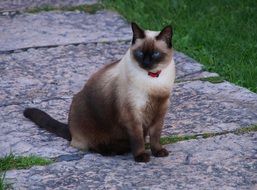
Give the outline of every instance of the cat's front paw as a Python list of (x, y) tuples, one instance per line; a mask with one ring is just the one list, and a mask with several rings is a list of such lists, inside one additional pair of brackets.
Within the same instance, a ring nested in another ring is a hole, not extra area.
[(135, 161), (138, 162), (149, 162), (150, 160), (150, 155), (149, 154), (144, 152), (145, 153), (142, 153), (134, 157)]
[(170, 154), (169, 153), (165, 148), (163, 148), (157, 151), (152, 152), (153, 154), (153, 156), (158, 157), (166, 157)]

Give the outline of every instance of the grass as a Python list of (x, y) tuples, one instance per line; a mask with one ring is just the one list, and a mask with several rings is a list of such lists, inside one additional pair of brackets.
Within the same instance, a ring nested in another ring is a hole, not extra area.
[[(257, 132), (257, 125), (252, 125), (254, 126), (245, 127), (237, 129), (233, 131), (226, 131), (214, 133), (206, 133), (194, 135), (189, 135), (181, 136), (173, 135), (175, 136), (162, 137), (160, 141), (162, 145), (168, 144), (172, 144), (181, 141), (185, 141), (189, 140), (198, 139), (200, 137), (204, 138), (204, 139), (217, 136), (228, 134), (234, 134), (239, 135), (252, 132)], [(150, 146), (148, 145), (145, 147), (149, 148)]]
[(197, 139), (197, 136), (195, 135), (191, 135), (181, 136), (173, 135), (175, 136), (162, 137), (160, 141), (161, 144), (163, 145), (168, 144), (172, 144), (177, 142), (190, 140)]
[(223, 0), (209, 1), (197, 0), (193, 1), (189, 0), (161, 0), (157, 1), (141, 0), (132, 0), (128, 1), (118, 0), (104, 0), (103, 2), (107, 8), (114, 9), (124, 16), (129, 21), (133, 21), (145, 28), (153, 30), (160, 30), (164, 26), (170, 24), (174, 27), (174, 34), (173, 43), (175, 49), (183, 52), (205, 65), (205, 69), (211, 71), (216, 72), (221, 75), (224, 79), (236, 84), (247, 88), (252, 91), (257, 92), (257, 21), (257, 1), (253, 0)]
[(0, 190), (8, 189), (7, 188), (8, 185), (5, 183), (4, 182), (5, 177), (5, 173), (0, 173)]
[(94, 4), (90, 5), (81, 5), (68, 7), (64, 7), (58, 8), (48, 5), (45, 6), (32, 8), (27, 10), (26, 12), (32, 13), (36, 13), (44, 11), (57, 11), (55, 10), (64, 11), (77, 11), (86, 12), (92, 14), (93, 14), (97, 11), (103, 9), (103, 5), (101, 4)]
[(238, 135), (241, 134), (252, 132), (257, 132), (257, 125), (253, 125), (253, 126), (246, 127), (235, 130), (234, 133)]
[(52, 163), (54, 161), (43, 158), (35, 156), (21, 157), (23, 156), (15, 156), (12, 154), (5, 156), (4, 158), (0, 158), (0, 190), (6, 189), (11, 185), (4, 183), (5, 173), (7, 170), (16, 169), (27, 169), (33, 166), (38, 165), (47, 165)]
[(185, 82), (190, 81), (190, 82), (193, 81), (199, 81), (197, 80), (203, 81), (207, 81), (214, 84), (220, 83), (224, 82), (224, 78), (219, 76), (215, 76), (213, 77), (199, 78), (193, 79), (183, 80), (177, 79), (176, 82), (177, 83)]
[(207, 81), (212, 83), (215, 84), (224, 82), (224, 78), (222, 77), (216, 76), (218, 77), (212, 77), (202, 78), (199, 80), (203, 81)]
[[(227, 131), (212, 133), (205, 133), (193, 135), (186, 135), (182, 136), (174, 135), (165, 137), (161, 137), (160, 142), (163, 145), (176, 143), (182, 141), (194, 140), (195, 139), (201, 138), (205, 139), (213, 137), (222, 135), (231, 134), (239, 135), (252, 132), (257, 132), (257, 125), (252, 125), (252, 126), (240, 128), (232, 131)], [(145, 146), (146, 149), (150, 149), (150, 144), (148, 143), (146, 143)]]
[(35, 165), (47, 165), (51, 163), (52, 163), (52, 161), (47, 159), (35, 156), (21, 157), (23, 156), (15, 156), (12, 154), (9, 155), (4, 157), (5, 158), (0, 158), (0, 172), (1, 172), (13, 169), (27, 169)]

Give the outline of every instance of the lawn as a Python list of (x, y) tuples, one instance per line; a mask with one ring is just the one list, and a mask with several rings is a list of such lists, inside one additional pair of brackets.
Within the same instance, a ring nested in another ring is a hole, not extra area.
[(156, 1), (152, 0), (131, 0), (127, 1), (121, 0), (103, 0), (106, 7), (117, 11), (129, 21), (137, 22), (142, 27), (153, 30), (159, 30), (164, 26), (170, 24), (174, 27), (174, 34), (173, 43), (175, 49), (183, 52), (205, 65), (205, 70), (216, 72), (221, 75), (224, 79), (236, 84), (247, 88), (252, 91), (257, 92), (257, 0), (217, 0), (213, 1), (195, 0), (160, 0)]

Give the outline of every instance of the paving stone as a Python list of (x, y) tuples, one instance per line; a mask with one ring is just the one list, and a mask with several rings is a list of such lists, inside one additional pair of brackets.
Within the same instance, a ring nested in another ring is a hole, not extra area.
[(213, 84), (209, 82), (197, 81), (190, 81), (176, 84), (173, 95), (171, 98), (171, 104), (165, 122), (165, 128), (162, 133), (166, 135), (179, 134), (199, 134), (207, 132), (214, 132), (231, 131), (243, 127), (257, 124), (257, 94), (253, 93), (246, 89), (232, 84), (228, 82)]
[(52, 46), (75, 43), (86, 43), (93, 42), (131, 40), (131, 29), (127, 22), (120, 16), (114, 12), (106, 11), (99, 11), (95, 14), (91, 14), (82, 12), (41, 12), (37, 14), (32, 14), (26, 13), (13, 16), (0, 16), (0, 21), (1, 25), (0, 32), (0, 52), (32, 47)]
[[(1, 125), (2, 130), (0, 151), (2, 157), (10, 152), (21, 155), (35, 154), (43, 156), (53, 157), (70, 153), (62, 151), (68, 147), (68, 142), (57, 138), (57, 140), (51, 135), (42, 133), (29, 122), (24, 125), (24, 119), (22, 112), (26, 106), (31, 106), (38, 107), (47, 110), (60, 120), (67, 121), (67, 113), (72, 95), (81, 89), (89, 75), (105, 63), (105, 58), (110, 61), (118, 59), (127, 50), (128, 43), (107, 44), (91, 44), (75, 46), (69, 46), (54, 48), (48, 48), (36, 50), (32, 49), (18, 53), (14, 53), (6, 55), (1, 55), (1, 80), (0, 85), (2, 90), (0, 92), (1, 105), (0, 112), (2, 122)], [(49, 139), (53, 143), (48, 146), (45, 139)], [(32, 133), (34, 137), (30, 138)], [(52, 103), (56, 101), (60, 103)], [(101, 55), (99, 51), (103, 52)], [(20, 142), (27, 142), (25, 144)]]
[(171, 153), (169, 157), (163, 158), (157, 158), (151, 157), (151, 161), (146, 164), (135, 163), (132, 159), (132, 155), (109, 157), (105, 157), (95, 154), (88, 154), (79, 160), (66, 162), (65, 161), (42, 167), (34, 167), (28, 170), (12, 171), (8, 171), (6, 175), (6, 179), (13, 184), (14, 189), (110, 189), (206, 189), (257, 189), (257, 150), (256, 146), (257, 140), (257, 133), (250, 133), (238, 136), (232, 134), (220, 136), (213, 138), (181, 142), (166, 146)]
[(46, 101), (48, 102), (42, 101), (31, 102), (23, 105), (12, 105), (5, 107), (0, 107), (0, 116), (1, 120), (0, 127), (1, 131), (0, 136), (0, 158), (11, 153), (18, 155), (36, 155), (44, 157), (52, 158), (65, 155), (76, 155), (82, 153), (76, 149), (69, 146), (69, 142), (65, 140), (38, 128), (26, 119), (24, 117), (22, 113), (26, 106), (35, 107), (39, 107), (45, 110), (59, 120), (63, 122), (67, 123), (67, 118), (68, 114), (69, 106), (71, 102), (71, 98), (64, 98), (50, 100)]
[(70, 6), (74, 6), (86, 4), (92, 4), (97, 3), (97, 0), (64, 0), (66, 1), (60, 0), (15, 0), (17, 1), (11, 0), (1, 0), (0, 3), (0, 11), (11, 11), (9, 10), (16, 11), (22, 11), (24, 10), (33, 8), (38, 7), (50, 6), (60, 8), (58, 7)]
[[(28, 50), (15, 53), (4, 54), (0, 54), (0, 73), (1, 77), (0, 88), (2, 89), (0, 92), (0, 106), (23, 103), (25, 101), (39, 99), (59, 98), (65, 96), (71, 96), (80, 90), (89, 76), (102, 66), (113, 61), (120, 59), (128, 49), (130, 42), (113, 42), (109, 43), (94, 43), (64, 46), (53, 48), (28, 49)], [(175, 52), (175, 59), (177, 70), (177, 77), (180, 81), (187, 80), (192, 76), (191, 78), (196, 78), (197, 74), (201, 78), (211, 76), (214, 74), (202, 71), (202, 66), (198, 63), (179, 52)], [(207, 73), (203, 77), (203, 73)]]
[[(162, 136), (179, 135), (185, 135), (200, 134), (210, 132), (214, 132), (231, 131), (240, 128), (249, 126), (257, 123), (257, 95), (246, 90), (226, 82), (218, 84), (212, 84), (208, 82), (196, 81), (191, 82), (179, 83), (175, 85), (174, 93), (171, 99), (171, 105), (166, 117)], [(12, 152), (18, 155), (27, 155), (34, 154), (46, 157), (55, 157), (63, 155), (68, 155), (74, 153), (79, 154), (79, 152), (69, 146), (68, 142), (36, 127), (32, 122), (23, 117), (22, 112), (26, 107), (36, 107), (46, 111), (55, 118), (63, 122), (67, 123), (68, 111), (72, 96), (65, 96), (46, 99), (35, 99), (31, 101), (25, 101), (21, 104), (0, 107), (1, 125), (0, 123), (1, 131), (0, 140), (1, 144), (0, 149), (0, 157)]]
[(216, 77), (219, 75), (215, 73), (209, 73), (211, 72), (204, 71), (204, 66), (199, 63), (193, 59), (180, 52), (176, 52), (176, 78), (178, 81), (193, 80), (201, 78)]
[(73, 45), (67, 46), (62, 46), (55, 48), (31, 49), (18, 53), (0, 55), (0, 73), (1, 77), (0, 88), (3, 89), (0, 93), (0, 105), (20, 104), (28, 100), (32, 101), (37, 99), (41, 100), (55, 97), (60, 98), (64, 96), (71, 96), (82, 88), (89, 76), (104, 64), (109, 63), (120, 58), (127, 49), (129, 45), (124, 42), (119, 43), (99, 43), (101, 44), (92, 43), (84, 45), (74, 46)]
[[(91, 74), (105, 64), (123, 57), (122, 56), (129, 46), (129, 42), (114, 42), (110, 43), (93, 43), (75, 46), (73, 45), (50, 48), (31, 49), (17, 53), (4, 54), (0, 55), (0, 72), (1, 76), (0, 89), (0, 115), (2, 123), (0, 123), (1, 130), (0, 143), (0, 156), (4, 156), (10, 152), (21, 155), (35, 154), (47, 157), (53, 157), (72, 154), (74, 150), (70, 151), (68, 143), (64, 140), (37, 128), (34, 124), (23, 117), (22, 112), (25, 107), (37, 107), (45, 110), (53, 116), (61, 121), (66, 122), (69, 108), (73, 94), (79, 91)], [(181, 82), (176, 84), (174, 90), (174, 94), (171, 99), (171, 105), (165, 121), (165, 126), (163, 131), (163, 135), (174, 135), (197, 134), (207, 132), (218, 132), (226, 130), (231, 130), (257, 123), (257, 104), (256, 106), (257, 95), (246, 90), (226, 82), (218, 84), (212, 84), (208, 82), (196, 81), (191, 82)], [(181, 79), (190, 77), (190, 73), (194, 75), (201, 72), (201, 65), (188, 58), (183, 54), (175, 52), (175, 58), (177, 70), (177, 77)]]

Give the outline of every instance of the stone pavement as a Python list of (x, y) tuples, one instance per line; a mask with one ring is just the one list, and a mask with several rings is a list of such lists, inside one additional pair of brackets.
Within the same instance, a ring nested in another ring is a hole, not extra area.
[(66, 1), (58, 0), (1, 0), (0, 3), (0, 11), (4, 11), (2, 12), (9, 11), (24, 11), (33, 8), (41, 7), (50, 6), (57, 8), (59, 8), (67, 6), (73, 6), (84, 5), (84, 4), (88, 5), (92, 4), (97, 3), (97, 0), (64, 0)]
[[(68, 142), (36, 127), (33, 123), (23, 117), (22, 112), (25, 107), (33, 106), (45, 110), (60, 121), (66, 122), (68, 110), (73, 94), (80, 90), (89, 76), (102, 66), (121, 57), (130, 45), (131, 31), (129, 24), (125, 20), (115, 13), (104, 10), (99, 11), (95, 14), (80, 12), (68, 12), (56, 11), (30, 14), (22, 11), (28, 8), (26, 2), (21, 5), (11, 4), (6, 1), (1, 1), (0, 10), (8, 10), (12, 8), (21, 12), (11, 16), (7, 14), (0, 16), (0, 127), (0, 158), (11, 152), (17, 155), (36, 155), (51, 158), (55, 158), (56, 162), (48, 166), (36, 166), (26, 170), (14, 170), (6, 172), (6, 181), (11, 182), (14, 189), (257, 189), (257, 132), (236, 135), (229, 131), (257, 124), (257, 95), (241, 87), (236, 86), (228, 82), (212, 83), (202, 79), (219, 75), (204, 71), (203, 66), (180, 52), (175, 52), (175, 58), (177, 73), (177, 81), (171, 101), (171, 105), (165, 121), (163, 136), (178, 135), (195, 135), (199, 136), (197, 140), (184, 141), (165, 146), (170, 152), (170, 156), (165, 158), (156, 158), (152, 157), (150, 162), (145, 164), (133, 162), (131, 154), (121, 156), (105, 157), (95, 154), (81, 152), (69, 146)], [(215, 133), (228, 131), (227, 135), (221, 135), (205, 139), (200, 136), (205, 133)], [(95, 1), (66, 1), (70, 3), (91, 3)], [(44, 1), (54, 5), (59, 5), (59, 1)], [(36, 6), (41, 6), (40, 1), (33, 1)]]

